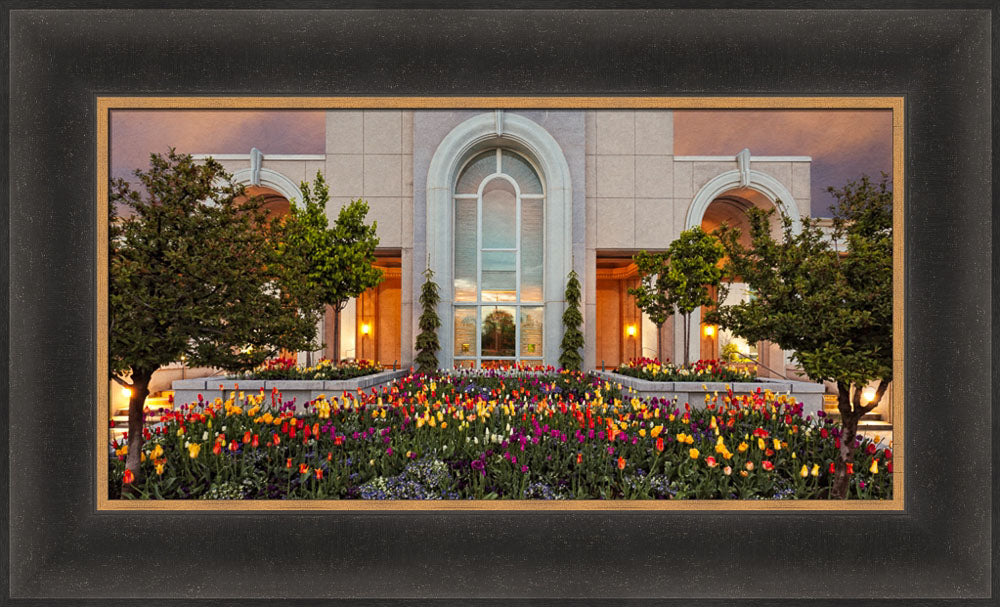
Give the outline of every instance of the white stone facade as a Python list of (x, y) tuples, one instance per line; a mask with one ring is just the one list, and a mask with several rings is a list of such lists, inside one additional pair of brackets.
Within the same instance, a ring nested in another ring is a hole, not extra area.
[[(428, 265), (434, 270), (442, 295), (439, 361), (450, 367), (453, 353), (452, 276), (454, 249), (453, 189), (459, 170), (471, 156), (487, 148), (509, 148), (529, 160), (537, 168), (545, 188), (544, 219), (544, 363), (557, 365), (566, 272), (574, 268), (582, 280), (586, 368), (596, 368), (596, 269), (598, 256), (666, 248), (684, 229), (701, 224), (705, 211), (716, 198), (736, 193), (752, 203), (777, 205), (795, 220), (810, 214), (810, 158), (805, 156), (760, 157), (734, 149), (731, 156), (675, 156), (673, 112), (667, 110), (533, 111), (511, 110), (360, 110), (327, 112), (325, 153), (313, 155), (269, 155), (266, 141), (257, 145), (263, 153), (258, 171), (251, 164), (251, 154), (213, 155), (242, 183), (268, 187), (289, 199), (297, 195), (297, 185), (322, 171), (330, 187), (331, 202), (328, 214), (332, 221), (342, 204), (361, 197), (370, 205), (369, 219), (377, 221), (381, 249), (398, 253), (402, 268), (400, 307), (401, 362), (405, 366), (413, 360), (422, 273)], [(354, 310), (349, 307), (345, 312), (342, 356), (352, 356), (354, 345)], [(676, 343), (681, 344), (680, 330), (673, 331)]]

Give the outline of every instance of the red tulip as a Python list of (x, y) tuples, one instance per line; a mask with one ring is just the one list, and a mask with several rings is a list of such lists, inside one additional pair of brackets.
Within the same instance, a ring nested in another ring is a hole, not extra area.
[(834, 474), (836, 470), (835, 463), (833, 462), (831, 462), (829, 466), (829, 473)]
[(126, 469), (123, 475), (123, 484), (131, 484), (134, 480), (134, 475), (132, 471), (128, 469)]
[(292, 458), (287, 458), (286, 464), (286, 468), (292, 468)]
[(854, 470), (853, 463), (848, 463), (846, 464), (847, 474), (853, 474)]
[(662, 437), (658, 437), (656, 441), (656, 450), (660, 452), (664, 451), (664, 444), (663, 439)]
[(257, 434), (253, 434), (252, 437), (251, 446), (255, 448), (259, 447), (259, 435)]
[(764, 470), (769, 471), (773, 470), (774, 466), (773, 463), (768, 460), (764, 460), (761, 464)]

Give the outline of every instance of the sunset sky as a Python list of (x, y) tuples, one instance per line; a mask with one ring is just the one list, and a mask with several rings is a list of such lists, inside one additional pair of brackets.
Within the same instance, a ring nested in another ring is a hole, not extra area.
[[(812, 213), (824, 217), (833, 199), (826, 191), (827, 186), (839, 186), (866, 173), (876, 179), (881, 171), (892, 172), (891, 113), (885, 110), (866, 111), (844, 110), (686, 110), (675, 112), (675, 133), (674, 154), (679, 155), (734, 155), (746, 146), (755, 155), (803, 155), (812, 157)], [(130, 177), (135, 168), (146, 168), (150, 152), (165, 152), (170, 145), (185, 153), (248, 153), (251, 147), (258, 147), (267, 154), (319, 154), (324, 152), (325, 118), (323, 111), (303, 111), (194, 110), (188, 111), (114, 110), (111, 122), (111, 177)]]

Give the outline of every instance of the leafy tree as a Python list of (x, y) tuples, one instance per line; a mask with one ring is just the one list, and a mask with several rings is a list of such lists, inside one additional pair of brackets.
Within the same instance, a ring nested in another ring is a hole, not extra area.
[[(812, 380), (836, 382), (842, 427), (832, 496), (846, 498), (849, 486), (846, 466), (853, 463), (858, 421), (879, 404), (892, 379), (892, 191), (886, 174), (879, 183), (874, 185), (866, 175), (840, 189), (828, 188), (836, 199), (832, 232), (828, 234), (813, 220), (804, 219), (801, 233), (794, 233), (790, 219), (782, 217), (782, 240), (775, 240), (770, 233), (769, 214), (756, 209), (750, 212), (750, 247), (739, 244), (739, 231), (725, 226), (719, 232), (729, 258), (727, 275), (740, 278), (752, 288), (754, 296), (750, 301), (718, 309), (719, 322), (750, 341), (769, 340), (794, 353), (794, 358)], [(862, 403), (863, 387), (875, 380), (879, 382), (872, 402)]]
[(341, 208), (333, 227), (329, 227), (326, 210), (329, 199), (329, 191), (322, 174), (318, 172), (311, 188), (305, 181), (300, 186), (302, 197), (301, 205), (292, 200), (291, 211), (282, 231), (282, 251), (289, 253), (292, 259), (304, 258), (307, 263), (305, 276), (315, 298), (322, 304), (331, 306), (334, 312), (333, 343), (333, 359), (339, 362), (340, 344), (340, 314), (351, 298), (358, 297), (366, 290), (379, 284), (384, 276), (382, 270), (374, 266), (375, 258), (374, 252), (380, 241), (376, 235), (377, 223), (365, 224), (368, 206), (364, 200), (355, 200)]
[(418, 352), (415, 360), (418, 372), (431, 373), (437, 370), (438, 366), (437, 352), (440, 348), (437, 331), (441, 324), (436, 308), (440, 300), (437, 284), (433, 280), (433, 271), (428, 267), (424, 273), (425, 281), (422, 287), (419, 301), (422, 306), (422, 313), (419, 319), (418, 324), (421, 331), (416, 340), (416, 345)]
[[(134, 172), (142, 187), (137, 191), (123, 178), (110, 183), (109, 270), (109, 357), (111, 378), (130, 388), (127, 468), (138, 478), (143, 437), (143, 408), (152, 374), (161, 366), (184, 358), (188, 364), (237, 371), (253, 368), (282, 350), (310, 349), (315, 335), (316, 315), (308, 313), (316, 307), (302, 281), (281, 266), (271, 230), (257, 198), (246, 199), (243, 187), (232, 183), (222, 166), (211, 158), (200, 165), (171, 149), (165, 157), (153, 153), (149, 170)], [(287, 255), (283, 262), (294, 265), (299, 261)]]
[[(710, 288), (719, 288), (723, 270), (718, 266), (724, 255), (724, 251), (717, 238), (704, 232), (699, 226), (681, 232), (664, 252), (651, 254), (641, 250), (634, 258), (640, 275), (640, 285), (627, 291), (636, 298), (636, 305), (646, 313), (657, 327), (659, 337), (661, 325), (677, 310), (683, 317), (684, 364), (690, 364), (690, 314), (699, 307), (714, 304)], [(662, 337), (658, 339), (659, 360), (664, 361)]]
[(481, 331), (481, 340), (483, 353), (487, 355), (487, 339), (492, 345), (488, 354), (498, 356), (509, 356), (514, 355), (516, 331), (516, 327), (513, 316), (507, 311), (498, 309), (493, 311), (484, 318)]
[(581, 287), (576, 272), (570, 270), (565, 291), (567, 306), (562, 318), (564, 330), (561, 346), (562, 352), (559, 359), (560, 366), (565, 369), (579, 371), (584, 361), (578, 350), (584, 346), (584, 337), (580, 329), (583, 319), (580, 311)]

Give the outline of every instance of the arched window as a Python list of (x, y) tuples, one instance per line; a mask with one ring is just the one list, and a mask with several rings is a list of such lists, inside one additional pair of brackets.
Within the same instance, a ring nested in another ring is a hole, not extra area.
[(507, 366), (519, 361), (541, 365), (543, 357), (543, 214), (545, 194), (543, 182), (534, 166), (523, 156), (507, 149), (496, 148), (473, 156), (460, 171), (454, 187), (454, 269), (453, 278), (454, 332), (454, 358), (456, 367), (488, 367)]

